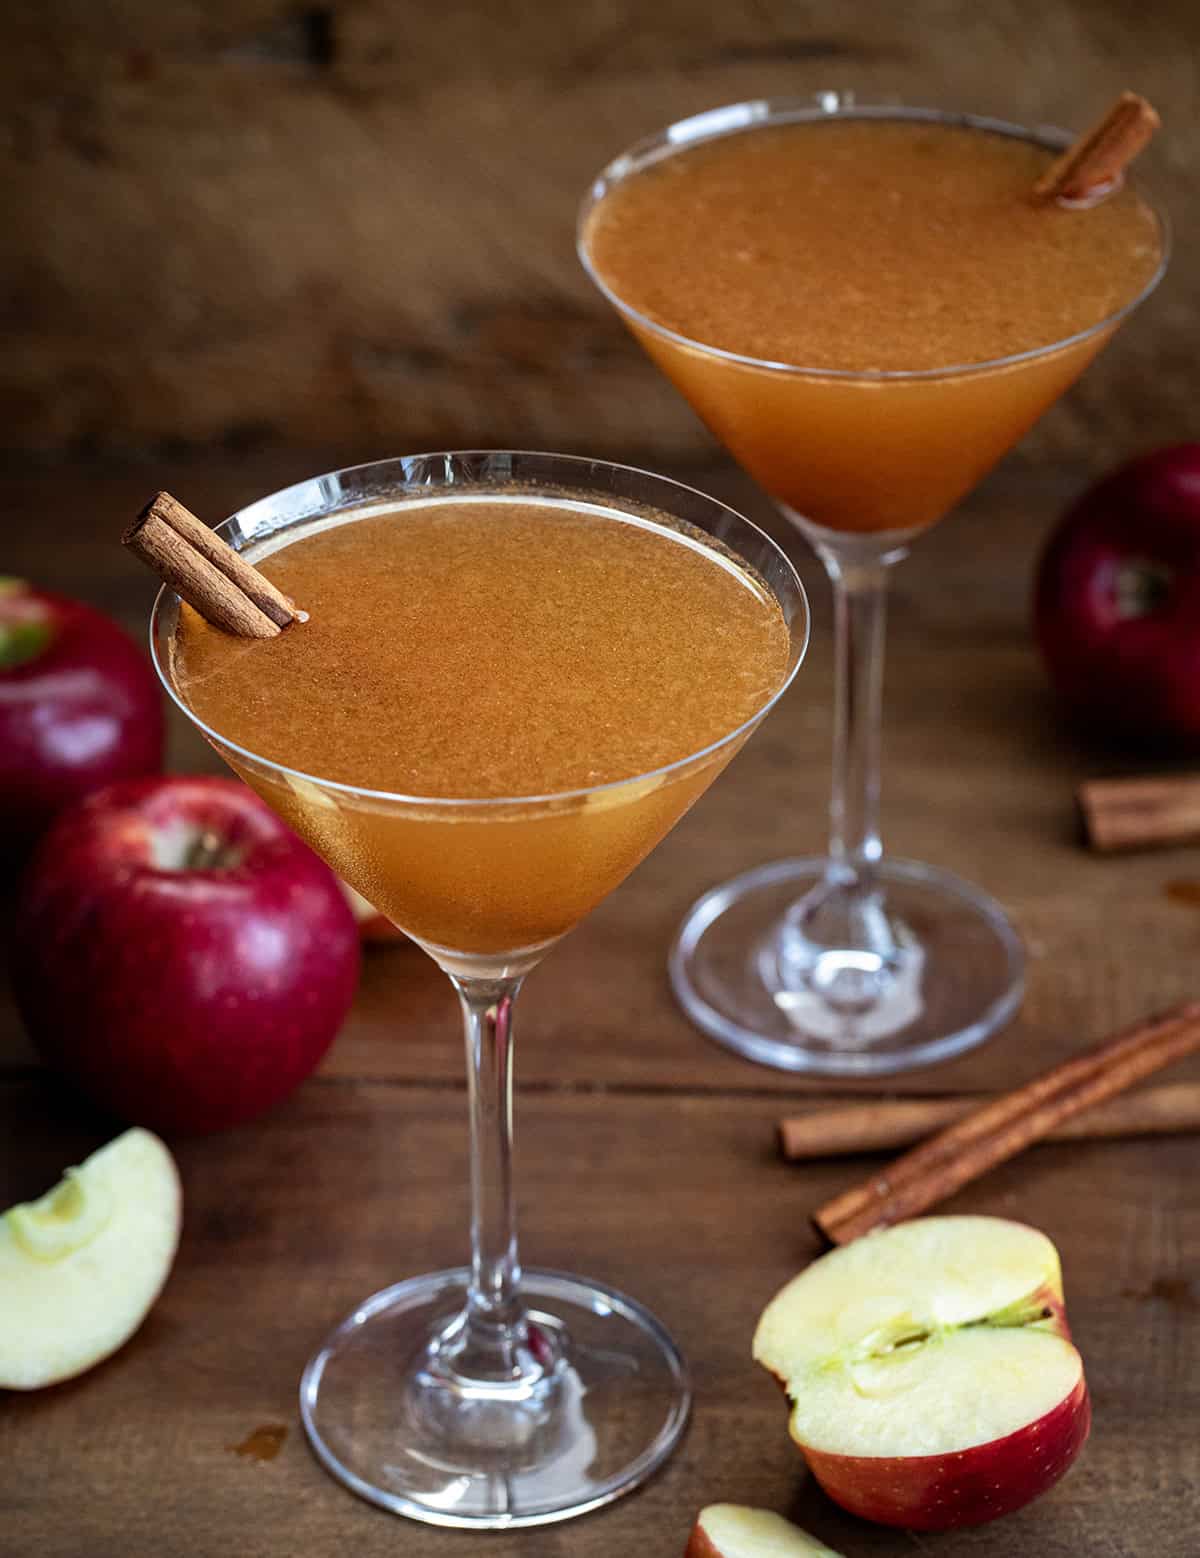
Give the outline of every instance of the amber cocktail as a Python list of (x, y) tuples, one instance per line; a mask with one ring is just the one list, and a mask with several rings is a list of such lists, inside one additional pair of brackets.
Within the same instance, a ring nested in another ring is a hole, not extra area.
[[(308, 618), (263, 641), (230, 637), (164, 592), (155, 613), (155, 658), (173, 694), (226, 760), (353, 886), (415, 939), (449, 973), (464, 1010), (472, 1122), (472, 1266), (409, 1278), (363, 1302), (329, 1337), (306, 1369), (300, 1400), (307, 1433), (324, 1465), (359, 1494), (397, 1512), (440, 1525), (507, 1527), (563, 1519), (610, 1501), (648, 1476), (678, 1441), (690, 1400), (685, 1368), (669, 1336), (648, 1311), (602, 1283), (519, 1266), (510, 1178), (512, 1005), (526, 973), (655, 846), (727, 763), (796, 672), (807, 637), (807, 605), (791, 565), (769, 539), (723, 505), (668, 480), (598, 461), (489, 452), (415, 457), (333, 473), (262, 500), (226, 523), (224, 536), (305, 609)], [(397, 1184), (397, 1244), (403, 1244), (403, 1185)]]
[(1067, 137), (934, 110), (848, 107), (830, 93), (819, 101), (750, 102), (696, 116), (636, 146), (601, 173), (582, 209), (578, 244), (584, 264), (649, 354), (719, 438), (812, 542), (835, 584), (838, 667), (833, 792), (828, 856), (772, 863), (712, 891), (693, 908), (671, 956), (672, 982), (687, 1011), (713, 1036), (752, 1058), (791, 1069), (852, 1073), (887, 1072), (949, 1056), (983, 1039), (1014, 1012), (1022, 990), (1022, 948), (995, 902), (947, 872), (883, 856), (878, 829), (878, 757), (884, 594), (887, 572), (922, 531), (943, 516), (1074, 381), (1163, 272), (1166, 240), (1159, 215), (1131, 185), (1081, 206), (1034, 198), (1033, 188)]

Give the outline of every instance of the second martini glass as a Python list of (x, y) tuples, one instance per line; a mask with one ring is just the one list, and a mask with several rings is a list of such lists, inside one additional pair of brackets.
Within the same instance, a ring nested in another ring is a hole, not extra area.
[[(707, 194), (695, 230), (679, 234), (662, 208), (663, 191), (686, 181), (688, 153), (726, 138), (742, 143), (783, 126), (803, 126), (815, 161), (821, 128), (844, 120), (927, 128), (917, 161), (899, 175), (933, 181), (928, 159), (943, 129), (1004, 141), (1030, 166), (1066, 145), (1068, 136), (933, 110), (855, 107), (825, 93), (820, 99), (746, 102), (699, 115), (635, 145), (597, 177), (580, 213), (579, 250), (584, 266), (647, 352), (718, 437), (810, 541), (829, 574), (835, 594), (836, 705), (828, 854), (766, 864), (711, 890), (691, 909), (671, 953), (671, 981), (684, 1008), (707, 1033), (750, 1059), (790, 1070), (863, 1075), (891, 1072), (949, 1057), (980, 1042), (1015, 1013), (1023, 990), (1023, 952), (1013, 926), (993, 899), (946, 870), (884, 855), (879, 830), (879, 763), (885, 596), (888, 575), (918, 534), (950, 509), (1074, 381), (1163, 272), (1166, 243), (1160, 218), (1148, 243), (1141, 223), (1141, 271), (1119, 299), (1086, 325), (1039, 336), (1035, 348), (955, 366), (866, 370), (741, 354), (671, 327), (674, 281), (663, 271), (639, 308), (608, 269), (614, 252), (636, 267), (641, 243), (686, 245), (692, 271), (712, 265), (703, 230), (719, 246), (728, 205), (741, 199), (738, 173)], [(773, 266), (782, 250), (795, 277), (810, 263), (803, 235), (779, 236), (766, 215), (761, 233), (740, 231), (723, 280), (728, 292), (706, 299), (719, 334), (721, 297), (735, 310), (753, 291), (760, 248)], [(943, 210), (937, 230), (943, 266), (974, 267), (959, 310), (990, 288), (985, 242)], [(807, 218), (812, 237), (838, 224), (850, 247), (871, 256), (871, 215), (827, 210), (837, 163), (821, 167)], [(816, 288), (810, 306), (849, 333), (873, 318), (868, 291), (844, 314)], [(937, 291), (919, 271), (913, 276), (913, 314)], [(632, 184), (641, 198), (635, 215), (609, 221)], [(771, 188), (764, 198), (768, 211), (795, 197)], [(1035, 279), (1049, 296), (1058, 280), (1053, 274)], [(929, 335), (943, 323), (929, 310)]]

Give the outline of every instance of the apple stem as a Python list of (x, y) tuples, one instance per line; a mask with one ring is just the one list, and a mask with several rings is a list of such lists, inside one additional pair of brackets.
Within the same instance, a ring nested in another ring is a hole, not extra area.
[(1122, 620), (1139, 618), (1153, 614), (1161, 608), (1170, 595), (1174, 578), (1174, 570), (1168, 565), (1146, 558), (1125, 560), (1116, 570), (1114, 597), (1117, 617)]
[(190, 839), (183, 861), (183, 870), (209, 870), (228, 863), (230, 852), (221, 838), (213, 830), (203, 830)]
[(865, 1337), (856, 1361), (880, 1360), (928, 1343), (952, 1330), (964, 1330), (983, 1327), (994, 1328), (1018, 1328), (1038, 1324), (1052, 1318), (1052, 1310), (1042, 1302), (1032, 1309), (1025, 1300), (1021, 1300), (1006, 1309), (949, 1326), (923, 1326), (898, 1322), (893, 1326), (884, 1326)]
[(968, 1323), (963, 1328), (986, 1326), (992, 1328), (1018, 1328), (1037, 1325), (1052, 1318), (1054, 1312), (1043, 1303), (1031, 1308), (1022, 1300), (1007, 1309)]
[[(54, 637), (54, 629), (45, 606), (35, 598), (26, 597), (17, 581), (0, 580), (0, 671), (14, 669), (40, 657), (50, 645)], [(10, 593), (13, 599), (10, 605), (3, 603)]]
[(172, 872), (194, 872), (229, 870), (240, 864), (245, 855), (243, 849), (212, 828), (198, 828), (185, 824), (152, 829), (152, 848), (154, 864), (158, 870)]

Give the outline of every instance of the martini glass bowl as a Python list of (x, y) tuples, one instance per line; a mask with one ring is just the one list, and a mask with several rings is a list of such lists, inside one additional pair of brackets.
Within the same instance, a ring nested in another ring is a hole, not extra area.
[(507, 1528), (564, 1520), (610, 1502), (648, 1478), (677, 1444), (689, 1412), (687, 1369), (668, 1331), (644, 1307), (601, 1281), (521, 1267), (511, 1180), (513, 1007), (524, 978), (555, 942), (638, 863), (728, 762), (794, 676), (807, 646), (808, 614), (804, 592), (790, 562), (768, 537), (726, 506), (676, 482), (618, 465), (554, 455), (484, 452), (434, 454), (378, 462), (316, 477), (256, 502), (219, 527), (226, 541), (254, 561), (315, 527), (386, 513), (403, 526), (406, 508), (521, 495), (638, 525), (650, 513), (778, 605), (788, 629), (790, 651), (782, 683), (736, 730), (660, 769), (585, 790), (484, 800), (388, 794), (297, 771), (229, 740), (196, 717), (176, 685), (171, 662), (180, 602), (162, 590), (151, 621), (153, 658), (168, 692), (214, 747), (342, 876), (400, 924), (444, 968), (460, 998), (466, 1046), (471, 1142), (470, 1264), (406, 1278), (363, 1301), (327, 1335), (304, 1371), (300, 1396), (303, 1425), (319, 1461), (356, 1494), (396, 1513), (441, 1526)]

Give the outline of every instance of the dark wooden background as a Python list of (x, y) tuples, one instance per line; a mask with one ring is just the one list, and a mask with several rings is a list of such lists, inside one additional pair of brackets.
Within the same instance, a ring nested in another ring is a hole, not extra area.
[(580, 272), (572, 247), (575, 208), (590, 177), (632, 139), (691, 112), (748, 96), (853, 88), (860, 98), (926, 102), (1081, 128), (1124, 86), (1144, 90), (1161, 109), (1167, 128), (1145, 165), (1171, 207), (1181, 259), (1135, 333), (1034, 436), (1030, 453), (1102, 461), (1110, 450), (1188, 434), (1200, 277), (1190, 258), (1199, 229), (1196, 54), (1200, 49), (1200, 9), (1193, 0), (853, 0), (654, 0), (334, 0), (324, 5), (248, 0), (13, 0), (0, 19), (0, 276), (3, 280), (0, 446), (52, 453), (161, 453), (220, 445), (240, 451), (281, 442), (346, 447), (361, 455), (477, 444), (686, 459), (705, 447), (699, 424), (647, 369)]
[[(1072, 739), (1051, 702), (1028, 633), (1030, 577), (1040, 538), (1092, 474), (1138, 448), (1200, 434), (1194, 361), (1200, 312), (1197, 81), (1200, 11), (1193, 0), (859, 0), (699, 0), (340, 1), (324, 7), (246, 0), (16, 0), (0, 14), (0, 445), (13, 453), (0, 480), (0, 568), (85, 597), (142, 633), (153, 589), (113, 539), (151, 490), (171, 487), (208, 518), (339, 461), (448, 445), (519, 445), (613, 454), (685, 476), (772, 525), (768, 504), (726, 462), (589, 289), (573, 258), (573, 212), (586, 180), (628, 141), (676, 116), (749, 95), (835, 88), (1082, 126), (1123, 86), (1147, 92), (1167, 121), (1146, 168), (1170, 206), (1178, 250), (1170, 277), (1078, 389), (896, 576), (887, 680), (885, 831), (890, 847), (955, 869), (990, 888), (1013, 913), (1031, 951), (1029, 994), (1018, 1023), (973, 1056), (898, 1080), (894, 1090), (922, 1094), (1003, 1089), (1138, 1016), (1200, 991), (1200, 912), (1171, 886), (1200, 880), (1198, 850), (1099, 861), (1078, 847), (1070, 791), (1081, 776), (1135, 765)], [(850, 1521), (820, 1497), (788, 1443), (778, 1393), (747, 1356), (757, 1311), (815, 1250), (807, 1213), (867, 1168), (867, 1160), (788, 1167), (774, 1155), (774, 1121), (828, 1091), (736, 1060), (692, 1031), (667, 992), (663, 957), (679, 917), (700, 890), (757, 861), (820, 849), (827, 789), (830, 697), (827, 590), (793, 535), (816, 610), (812, 654), (785, 703), (678, 831), (529, 981), (518, 1049), (518, 1180), (527, 1260), (577, 1269), (625, 1287), (657, 1310), (684, 1343), (697, 1377), (696, 1418), (672, 1463), (641, 1494), (574, 1524), (497, 1538), (416, 1528), (360, 1504), (321, 1473), (304, 1446), (295, 1408), (299, 1370), (329, 1323), (377, 1286), (464, 1258), (466, 1145), (461, 1050), (446, 980), (411, 948), (372, 952), (354, 1013), (320, 1073), (263, 1122), (208, 1140), (175, 1142), (185, 1185), (185, 1234), (171, 1282), (135, 1341), (89, 1377), (40, 1395), (0, 1397), (1, 1558), (265, 1557), (416, 1552), (436, 1558), (675, 1555), (702, 1503), (731, 1498), (790, 1511), (851, 1557), (1197, 1558), (1200, 1548), (1200, 1207), (1195, 1139), (1043, 1147), (957, 1196), (951, 1208), (1028, 1218), (1061, 1247), (1071, 1315), (1097, 1405), (1094, 1439), (1066, 1482), (1027, 1512), (973, 1532), (919, 1539)], [(43, 1075), (0, 989), (0, 1205), (36, 1193), (113, 1131)], [(286, 1431), (279, 1457), (259, 1465), (232, 1450), (261, 1424)], [(213, 756), (176, 721), (172, 766), (210, 769)]]

